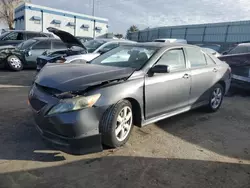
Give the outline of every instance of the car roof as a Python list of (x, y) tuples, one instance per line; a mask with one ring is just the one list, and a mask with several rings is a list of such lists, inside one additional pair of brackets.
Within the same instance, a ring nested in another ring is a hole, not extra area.
[(239, 43), (241, 44), (237, 44), (240, 46), (250, 46), (250, 43)]
[(157, 40), (181, 40), (186, 41), (186, 39), (174, 38), (160, 38), (158, 39), (154, 39)]
[(35, 38), (31, 38), (29, 39), (42, 40), (49, 40), (58, 41), (62, 41), (60, 39), (56, 38), (42, 37), (33, 37)]
[(9, 30), (5, 32), (17, 32), (30, 33), (38, 33), (49, 34), (47, 35), (51, 34), (49, 33), (38, 31), (33, 31), (19, 30)]
[(135, 43), (137, 42), (129, 40), (123, 39), (114, 39), (100, 38), (96, 38), (93, 40), (100, 40), (108, 42), (122, 42), (120, 41), (124, 42), (128, 42)]
[(180, 43), (167, 43), (151, 42), (145, 42), (141, 43), (137, 43), (131, 44), (127, 44), (127, 46), (131, 45), (141, 47), (153, 47), (164, 48), (179, 47), (183, 47), (181, 46), (188, 47), (193, 47), (200, 48), (200, 47), (192, 45)]

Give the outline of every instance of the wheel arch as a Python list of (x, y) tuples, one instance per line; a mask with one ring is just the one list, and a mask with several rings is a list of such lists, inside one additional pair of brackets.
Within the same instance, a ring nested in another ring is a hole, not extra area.
[(226, 90), (226, 84), (224, 80), (220, 80), (220, 81), (216, 83), (222, 85), (223, 89), (223, 93), (225, 94)]
[(124, 100), (128, 100), (131, 104), (132, 105), (133, 117), (133, 122), (135, 126), (141, 127), (142, 123), (142, 110), (140, 104), (136, 99), (129, 97), (124, 99)]

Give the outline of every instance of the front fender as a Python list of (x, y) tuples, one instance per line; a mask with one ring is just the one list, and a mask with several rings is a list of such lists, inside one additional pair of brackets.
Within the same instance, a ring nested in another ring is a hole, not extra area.
[(108, 108), (110, 106), (115, 104), (120, 101), (124, 99), (131, 99), (135, 100), (139, 104), (141, 111), (142, 119), (144, 116), (144, 78), (138, 78), (140, 79), (128, 80), (108, 85), (99, 89), (97, 89), (88, 93), (88, 95), (98, 93), (102, 94), (100, 98), (95, 105), (95, 106), (100, 107), (104, 107)]

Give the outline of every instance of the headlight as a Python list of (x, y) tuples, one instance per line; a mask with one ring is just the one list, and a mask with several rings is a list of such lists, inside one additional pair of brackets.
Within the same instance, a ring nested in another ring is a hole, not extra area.
[(95, 95), (94, 95), (86, 97), (75, 97), (77, 98), (63, 100), (58, 104), (51, 109), (48, 114), (49, 115), (66, 112), (80, 110), (85, 108), (92, 107), (97, 101), (100, 98), (101, 94), (97, 94)]

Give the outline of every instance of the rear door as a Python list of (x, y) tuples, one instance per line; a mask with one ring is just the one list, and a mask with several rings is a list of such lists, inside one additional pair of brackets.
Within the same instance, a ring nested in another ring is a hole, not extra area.
[(156, 65), (168, 65), (170, 68), (170, 73), (158, 73), (151, 76), (147, 75), (145, 79), (145, 94), (146, 114), (146, 118), (148, 119), (167, 113), (187, 107), (188, 107), (189, 103), (190, 88), (191, 86), (190, 72), (187, 68), (187, 65), (183, 50), (182, 48), (175, 48), (177, 49), (172, 49), (165, 52), (157, 62)]
[(211, 90), (215, 83), (218, 78), (218, 70), (216, 65), (214, 61), (199, 48), (193, 47), (185, 47), (185, 50), (190, 70), (191, 78), (191, 87), (190, 104), (193, 105), (205, 102), (207, 102), (210, 96)]

